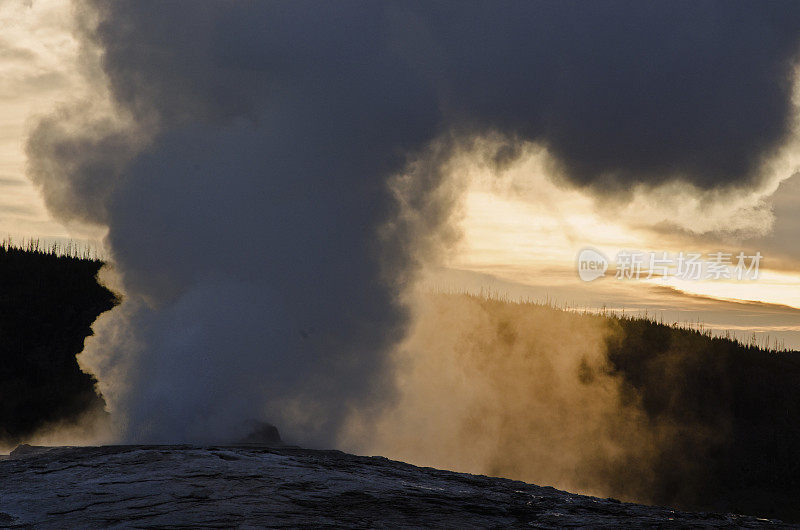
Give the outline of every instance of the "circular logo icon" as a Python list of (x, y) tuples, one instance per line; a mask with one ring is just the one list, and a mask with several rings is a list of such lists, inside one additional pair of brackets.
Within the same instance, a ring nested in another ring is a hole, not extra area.
[(608, 268), (608, 259), (599, 250), (588, 247), (583, 249), (578, 253), (577, 260), (577, 268), (580, 279), (584, 281), (589, 282), (604, 276)]

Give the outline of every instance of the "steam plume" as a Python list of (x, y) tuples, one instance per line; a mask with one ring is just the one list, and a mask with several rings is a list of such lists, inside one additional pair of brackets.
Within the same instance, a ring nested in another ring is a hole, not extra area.
[[(401, 296), (420, 264), (452, 237), (447, 223), (459, 193), (444, 185), (440, 163), (453, 139), (494, 130), (508, 137), (548, 145), (569, 182), (611, 190), (618, 183), (683, 179), (703, 188), (758, 182), (760, 164), (787, 136), (792, 65), (797, 49), (798, 4), (687, 3), (675, 11), (673, 3), (558, 4), (518, 2), (473, 4), (196, 2), (180, 3), (84, 0), (75, 4), (86, 52), (97, 50), (101, 69), (88, 70), (109, 93), (109, 106), (84, 102), (65, 108), (38, 124), (29, 141), (30, 177), (39, 185), (54, 215), (108, 227), (107, 243), (125, 302), (101, 322), (81, 362), (101, 380), (101, 388), (123, 425), (122, 437), (131, 440), (205, 439), (230, 430), (246, 417), (267, 417), (306, 442), (328, 443), (351, 408), (376, 406), (393, 394), (388, 353), (405, 334), (408, 316)], [(496, 162), (519, 156), (510, 140)]]

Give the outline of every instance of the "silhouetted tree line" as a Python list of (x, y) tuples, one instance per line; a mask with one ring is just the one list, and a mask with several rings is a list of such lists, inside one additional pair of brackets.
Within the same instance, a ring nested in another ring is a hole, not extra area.
[[(541, 426), (542, 407), (575, 404), (561, 394), (567, 391), (610, 400), (597, 387), (613, 391), (610, 407), (618, 407), (619, 415), (604, 419), (618, 434), (597, 433), (596, 443), (574, 454), (574, 468), (563, 470), (585, 481), (588, 490), (636, 501), (696, 511), (733, 512), (800, 522), (800, 351), (760, 348), (755, 341), (747, 344), (686, 325), (664, 325), (654, 319), (560, 308), (548, 302), (515, 302), (492, 293), (480, 296), (438, 293), (438, 312), (466, 318), (463, 328), (440, 331), (462, 350), (466, 367), (486, 365), (485, 373), (494, 378), (530, 372), (530, 377), (552, 378), (553, 399), (539, 394), (548, 388), (547, 381), (531, 381), (528, 408), (511, 407), (501, 400), (487, 408), (495, 414), (509, 414), (507, 422), (486, 423), (495, 434), (500, 455), (495, 473), (534, 482), (541, 479), (523, 466), (507, 462), (526, 457), (519, 447), (552, 436), (554, 443), (577, 427), (573, 419), (591, 412), (552, 410), (551, 418), (560, 418), (565, 423)], [(551, 330), (586, 337), (586, 355), (573, 374), (567, 373), (576, 363), (555, 361), (553, 355), (576, 356), (574, 337), (553, 337)], [(463, 377), (476, 377), (477, 386), (488, 383), (461, 365)], [(598, 346), (605, 356), (601, 364), (591, 359)], [(493, 369), (495, 363), (510, 366), (514, 374)], [(519, 382), (509, 381), (509, 391), (519, 393)], [(597, 427), (589, 420), (582, 435)], [(489, 383), (503, 385), (502, 379), (488, 379)], [(478, 408), (471, 414), (479, 419), (483, 409)], [(610, 409), (599, 408), (595, 412), (606, 415)], [(495, 337), (485, 334), (494, 326)]]
[(800, 352), (767, 350), (694, 330), (659, 324), (650, 320), (630, 318), (613, 318), (619, 331), (608, 338), (608, 355), (613, 370), (624, 377), (623, 391), (628, 399), (636, 399), (662, 437), (655, 458), (656, 491), (651, 492), (656, 503), (685, 508), (735, 512), (777, 517), (789, 521), (800, 521)]
[(104, 402), (96, 392), (94, 378), (79, 369), (76, 356), (83, 348), (85, 338), (91, 334), (91, 325), (99, 315), (115, 306), (118, 301), (112, 292), (98, 284), (96, 276), (103, 262), (75, 252), (63, 252), (57, 248), (42, 249), (37, 245), (27, 245), (23, 250), (3, 243), (0, 247), (0, 442), (9, 445), (23, 441), (43, 426), (53, 423), (74, 421), (84, 412), (96, 407), (103, 409)]

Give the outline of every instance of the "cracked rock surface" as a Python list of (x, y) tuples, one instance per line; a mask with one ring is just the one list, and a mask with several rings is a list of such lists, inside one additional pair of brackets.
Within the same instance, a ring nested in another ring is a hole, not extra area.
[(377, 457), (360, 457), (334, 451), (238, 446), (197, 447), (189, 446), (107, 446), (71, 448), (20, 448), (0, 463), (0, 526), (23, 528), (123, 527), (128, 528), (218, 528), (295, 527), (299, 526), (378, 527), (441, 526), (454, 528), (522, 526), (540, 528), (571, 526), (592, 527), (762, 527), (788, 527), (782, 523), (743, 516), (682, 512), (572, 494), (515, 481), (422, 468)]

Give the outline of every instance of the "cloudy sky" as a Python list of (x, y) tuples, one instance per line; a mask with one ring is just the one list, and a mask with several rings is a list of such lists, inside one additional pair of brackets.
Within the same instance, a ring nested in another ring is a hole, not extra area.
[(84, 82), (77, 63), (79, 44), (72, 34), (72, 21), (71, 8), (68, 2), (45, 0), (30, 2), (12, 0), (0, 2), (0, 25), (3, 29), (0, 39), (0, 230), (4, 238), (9, 236), (19, 240), (31, 238), (62, 240), (69, 238), (80, 240), (97, 235), (84, 227), (70, 226), (54, 221), (48, 213), (38, 192), (25, 174), (26, 159), (25, 144), (29, 129), (36, 117), (51, 112), (57, 103), (70, 100), (84, 89)]
[[(0, 232), (12, 236), (97, 242), (111, 225), (111, 252), (124, 257), (132, 228), (113, 230), (117, 217), (107, 213), (106, 188), (96, 183), (97, 168), (81, 161), (73, 172), (65, 143), (56, 151), (52, 127), (35, 127), (60, 104), (85, 106), (91, 77), (82, 45), (105, 46), (112, 57), (105, 69), (117, 106), (133, 113), (139, 135), (149, 118), (134, 115), (149, 104), (162, 130), (183, 128), (192, 112), (212, 128), (231, 116), (280, 121), (299, 108), (291, 97), (277, 93), (286, 110), (262, 104), (255, 92), (275, 88), (253, 72), (274, 67), (291, 82), (302, 78), (309, 101), (325, 101), (326, 82), (336, 98), (327, 119), (354, 115), (339, 109), (350, 93), (326, 65), (339, 64), (352, 79), (364, 79), (364, 108), (379, 104), (387, 119), (379, 140), (412, 152), (446, 129), (471, 139), (448, 153), (441, 182), (460, 191), (449, 223), (460, 234), (427, 272), (430, 285), (445, 289), (492, 290), (515, 297), (550, 299), (577, 307), (641, 310), (673, 322), (699, 321), (720, 332), (727, 330), (800, 347), (800, 208), (798, 79), (794, 70), (800, 35), (789, 3), (757, 9), (754, 4), (723, 9), (716, 3), (686, 3), (683, 17), (661, 3), (629, 10), (616, 3), (600, 6), (504, 4), (505, 10), (393, 7), (382, 12), (383, 33), (372, 34), (371, 13), (348, 18), (345, 6), (336, 15), (344, 25), (363, 33), (363, 42), (327, 31), (323, 14), (307, 18), (264, 8), (253, 16), (274, 16), (286, 23), (271, 37), (235, 9), (211, 22), (203, 17), (215, 10), (205, 5), (185, 23), (208, 33), (197, 49), (215, 49), (212, 60), (194, 52), (191, 34), (170, 34), (161, 25), (135, 35), (142, 47), (128, 46), (128, 29), (147, 18), (128, 3), (108, 12), (109, 26), (88, 39), (73, 34), (72, 5), (60, 0), (0, 1)], [(622, 250), (649, 252), (764, 255), (758, 281), (682, 281), (676, 277), (615, 280), (614, 257)], [(587, 283), (577, 277), (575, 256), (586, 246), (600, 250), (612, 262), (606, 277)], [(387, 42), (388, 57), (397, 58), (397, 68), (380, 53), (353, 52), (357, 67), (317, 50), (326, 46), (370, 46), (374, 39)], [(294, 50), (287, 48), (293, 24), (316, 34)], [(199, 238), (231, 238), (220, 226), (201, 223)], [(25, 145), (35, 128), (38, 134), (29, 146), (39, 165), (28, 165)], [(294, 61), (308, 61), (309, 70), (292, 78)], [(117, 165), (100, 165), (110, 181)], [(386, 87), (386, 101), (370, 100)], [(59, 180), (58, 167), (75, 174)], [(112, 142), (121, 152), (137, 148)], [(79, 119), (64, 128), (83, 128)]]

